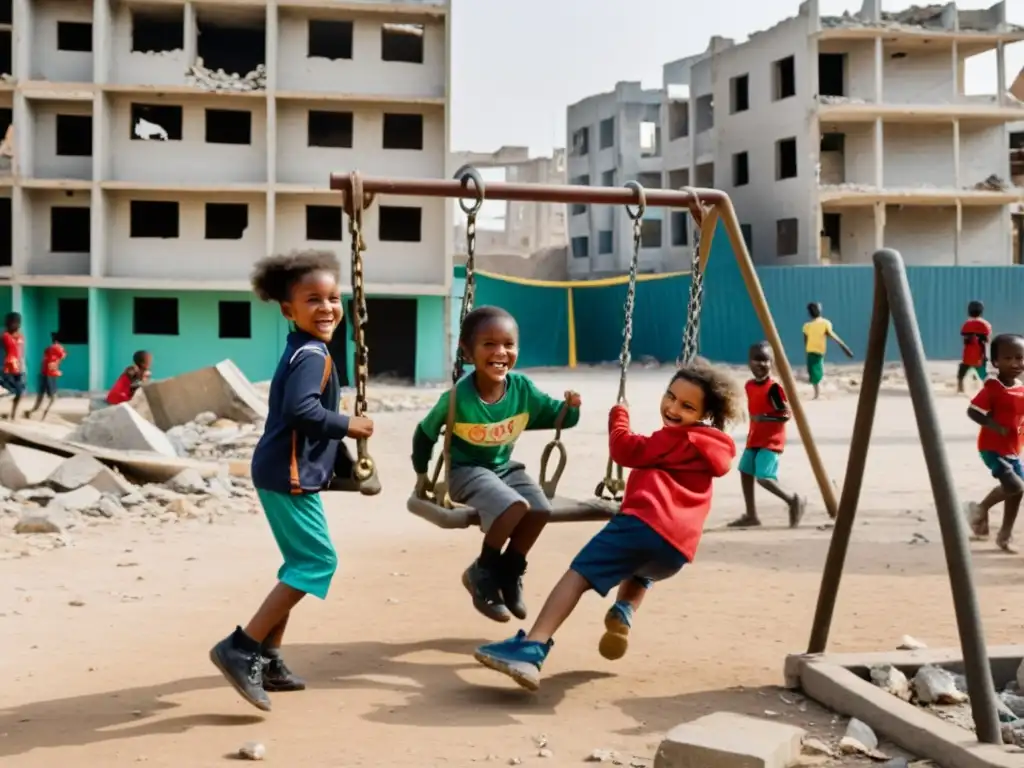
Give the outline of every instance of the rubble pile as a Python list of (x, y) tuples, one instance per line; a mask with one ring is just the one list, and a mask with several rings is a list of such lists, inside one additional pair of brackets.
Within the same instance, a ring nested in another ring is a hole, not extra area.
[(1011, 189), (1011, 185), (1005, 180), (996, 174), (992, 174), (982, 181), (977, 183), (973, 186), (973, 190), (986, 191), (1006, 191)]
[(235, 459), (250, 458), (265, 425), (262, 421), (248, 424), (241, 424), (228, 418), (219, 418), (214, 412), (202, 412), (193, 420), (185, 424), (176, 426), (167, 431), (166, 435), (178, 455), (213, 460), (228, 458)]
[(265, 64), (259, 64), (256, 69), (243, 75), (236, 73), (228, 73), (221, 69), (213, 70), (206, 68), (201, 57), (195, 63), (186, 70), (186, 81), (188, 85), (215, 92), (242, 92), (265, 91), (267, 86), (267, 71)]

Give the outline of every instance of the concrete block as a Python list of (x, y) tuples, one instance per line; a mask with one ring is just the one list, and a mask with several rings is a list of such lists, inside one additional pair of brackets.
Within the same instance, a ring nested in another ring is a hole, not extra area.
[(670, 730), (660, 745), (654, 761), (654, 768), (787, 768), (800, 758), (805, 731), (794, 726), (727, 712), (717, 712), (687, 723), (681, 724)]
[(92, 412), (68, 437), (68, 440), (110, 449), (129, 451), (146, 451), (171, 458), (177, 458), (177, 453), (169, 438), (153, 424), (140, 417), (129, 404), (120, 404)]
[(97, 506), (102, 498), (100, 491), (89, 485), (85, 485), (77, 489), (66, 493), (57, 494), (47, 507), (53, 507), (70, 511), (80, 511)]
[(122, 497), (134, 491), (134, 486), (124, 478), (91, 456), (83, 453), (65, 459), (48, 478), (48, 483), (59, 491), (68, 492), (88, 485), (102, 492)]
[(42, 451), (15, 444), (7, 444), (0, 454), (0, 483), (5, 487), (16, 491), (33, 486), (42, 485), (63, 461), (63, 457)]
[(201, 369), (167, 379), (146, 384), (142, 388), (152, 417), (151, 421), (164, 431), (194, 420), (201, 413), (207, 412), (242, 423), (250, 423), (267, 418), (267, 402), (231, 360), (224, 360), (214, 366)]

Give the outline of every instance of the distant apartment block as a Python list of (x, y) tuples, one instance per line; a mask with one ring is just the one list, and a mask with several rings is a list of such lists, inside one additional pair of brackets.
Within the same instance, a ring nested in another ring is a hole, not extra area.
[[(226, 3), (116, 0), (17, 0), (0, 2), (0, 71), (0, 124), (13, 126), (0, 150), (0, 310), (13, 306), (25, 315), (31, 353), (40, 352), (50, 330), (58, 329), (72, 347), (67, 384), (77, 388), (108, 386), (136, 348), (152, 349), (158, 376), (232, 357), (248, 375), (266, 378), (272, 371), (286, 329), (276, 309), (253, 302), (247, 287), (253, 263), (268, 253), (319, 247), (338, 252), (348, 284), (350, 239), (339, 193), (329, 192), (329, 173), (357, 169), (367, 175), (442, 177), (447, 173), (450, 23), (447, 0), (404, 2), (381, 0), (250, 0)], [(364, 229), (373, 372), (423, 380), (444, 378), (445, 320), (451, 276), (451, 204), (439, 199), (379, 198), (367, 212)], [(350, 327), (336, 334), (332, 350), (344, 381), (352, 369)]]
[[(882, 12), (880, 0), (866, 0), (859, 12), (838, 17), (821, 16), (816, 1), (801, 4), (798, 14), (740, 43), (714, 37), (705, 52), (665, 65), (661, 103), (660, 169), (664, 186), (716, 186), (732, 196), (755, 260), (760, 264), (866, 263), (875, 249), (884, 245), (901, 250), (909, 264), (1007, 264), (1012, 260), (1012, 213), (1024, 194), (1011, 180), (1010, 125), (1024, 120), (1024, 104), (1009, 92), (1006, 69), (1006, 46), (1024, 41), (1024, 29), (1008, 23), (1005, 1), (984, 10), (960, 10), (955, 5), (916, 7), (898, 13)], [(995, 50), (998, 65), (990, 96), (966, 96), (963, 77), (966, 58)], [(681, 213), (662, 229), (663, 266), (679, 264), (691, 236)], [(581, 260), (576, 273), (604, 271)], [(568, 108), (570, 124), (579, 105)]]

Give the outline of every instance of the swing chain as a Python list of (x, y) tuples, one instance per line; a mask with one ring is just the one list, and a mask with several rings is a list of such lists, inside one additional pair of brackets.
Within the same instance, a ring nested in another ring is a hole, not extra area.
[[(635, 305), (638, 264), (642, 241), (642, 229), (643, 219), (646, 209), (646, 196), (643, 186), (634, 180), (624, 185), (636, 193), (637, 199), (635, 210), (626, 204), (626, 213), (632, 221), (633, 244), (624, 309), (623, 341), (619, 359), (620, 367), (620, 376), (617, 403), (621, 404), (626, 402), (626, 387), (628, 371), (631, 361), (631, 346)], [(625, 489), (624, 468), (615, 463), (609, 455), (606, 467), (605, 478), (596, 486), (595, 495), (600, 498), (617, 501)]]
[(691, 261), (691, 282), (681, 350), (676, 362), (678, 366), (690, 363), (698, 356), (702, 306), (704, 293), (704, 274), (701, 264), (701, 234), (704, 217), (707, 212), (695, 189), (687, 187), (683, 189), (693, 195), (694, 205), (692, 209), (694, 226), (693, 245)]
[[(475, 279), (476, 229), (477, 217), (485, 200), (485, 189), (483, 180), (478, 171), (467, 165), (459, 169), (455, 175), (465, 189), (469, 190), (470, 184), (475, 190), (475, 199), (469, 203), (462, 197), (458, 198), (459, 205), (467, 217), (466, 227), (467, 255), (464, 290), (461, 304), (459, 324), (460, 330), (466, 317), (473, 308), (475, 301)], [(452, 380), (454, 385), (463, 376), (465, 363), (460, 349), (456, 349)]]
[[(367, 388), (369, 372), (369, 352), (365, 332), (368, 316), (362, 255), (366, 248), (363, 232), (363, 212), (373, 201), (373, 196), (364, 194), (359, 173), (352, 173), (352, 193), (349, 208), (349, 228), (351, 240), (352, 323), (355, 352), (355, 386), (356, 392), (353, 408), (355, 417), (363, 417), (367, 409)], [(368, 452), (367, 439), (357, 439), (357, 458), (353, 470), (356, 479), (361, 482), (370, 478), (375, 470), (375, 464)]]

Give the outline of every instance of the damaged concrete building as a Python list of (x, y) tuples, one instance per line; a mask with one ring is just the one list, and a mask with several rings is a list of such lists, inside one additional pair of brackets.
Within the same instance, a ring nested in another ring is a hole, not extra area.
[[(860, 10), (837, 17), (821, 16), (816, 0), (802, 3), (798, 14), (740, 43), (714, 37), (705, 52), (665, 65), (661, 107), (660, 180), (666, 186), (715, 186), (732, 195), (754, 258), (760, 264), (788, 265), (868, 262), (874, 249), (883, 245), (900, 249), (910, 265), (1010, 264), (1012, 255), (1012, 208), (1021, 202), (1024, 190), (1011, 184), (1009, 125), (1024, 120), (1024, 104), (1009, 91), (1006, 68), (1006, 47), (1024, 41), (1024, 29), (1008, 22), (1006, 1), (985, 10), (961, 10), (954, 4), (910, 8), (901, 12), (882, 12), (880, 0), (865, 0)], [(672, 269), (686, 263), (687, 217), (679, 214), (659, 229), (662, 258), (655, 259), (657, 236), (647, 239), (653, 261)], [(989, 97), (965, 93), (965, 60), (994, 50), (998, 66)], [(599, 271), (580, 257), (577, 274)], [(638, 175), (618, 175), (617, 184)], [(579, 105), (569, 108), (569, 124)]]
[[(328, 191), (329, 172), (357, 169), (371, 175), (443, 177), (447, 174), (450, 25), (448, 0), (352, 0), (234, 0), (224, 3), (117, 0), (14, 0), (0, 2), (0, 93), (0, 133), (13, 121), (13, 172), (0, 177), (0, 312), (13, 308), (24, 313), (30, 369), (35, 370), (51, 331), (58, 330), (69, 349), (64, 382), (69, 389), (106, 389), (140, 347), (153, 351), (158, 376), (174, 375), (231, 357), (251, 379), (265, 379), (276, 363), (287, 327), (277, 310), (253, 300), (248, 281), (253, 262), (268, 253), (318, 247), (338, 252), (347, 283), (350, 241), (339, 194)], [(444, 379), (445, 314), (451, 282), (451, 204), (440, 199), (386, 198), (368, 210), (364, 227), (373, 372), (418, 380)], [(335, 361), (347, 381), (353, 352), (348, 328), (335, 335)]]

